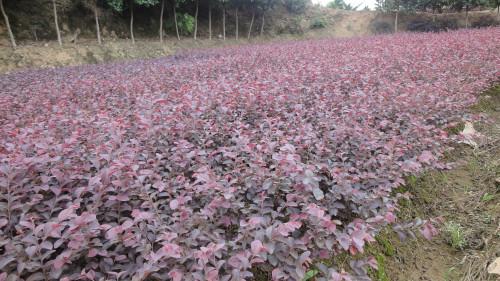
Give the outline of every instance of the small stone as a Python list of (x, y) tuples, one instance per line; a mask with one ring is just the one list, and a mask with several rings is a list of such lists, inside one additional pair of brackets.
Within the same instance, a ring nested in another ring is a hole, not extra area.
[(489, 274), (493, 274), (500, 275), (500, 257), (497, 257), (488, 267), (488, 272)]

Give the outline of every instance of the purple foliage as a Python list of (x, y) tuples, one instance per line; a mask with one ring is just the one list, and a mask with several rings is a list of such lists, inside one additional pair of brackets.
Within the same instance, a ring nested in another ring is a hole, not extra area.
[[(328, 40), (274, 44), (195, 52), (187, 55), (147, 61), (23, 72), (0, 76), (0, 273), (0, 280), (175, 280), (239, 280), (252, 278), (251, 268), (263, 263), (271, 265), (274, 280), (301, 280), (313, 260), (344, 252), (359, 253), (382, 226), (395, 222), (396, 201), (390, 191), (404, 183), (403, 177), (441, 164), (436, 160), (442, 155), (448, 136), (443, 130), (445, 125), (459, 120), (478, 92), (500, 77), (500, 28), (436, 34), (404, 34), (343, 40)], [(372, 259), (352, 261), (352, 275), (319, 265), (323, 280), (366, 280), (366, 268), (376, 266)], [(428, 237), (436, 234), (431, 222), (420, 222), (421, 232)]]

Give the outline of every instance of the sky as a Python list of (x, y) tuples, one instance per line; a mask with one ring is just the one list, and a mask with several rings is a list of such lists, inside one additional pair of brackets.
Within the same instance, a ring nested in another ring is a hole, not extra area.
[[(345, 0), (345, 2), (350, 4), (354, 6), (361, 4), (360, 7), (360, 9), (366, 7), (364, 6), (368, 6), (370, 9), (374, 9), (375, 7), (375, 0)], [(313, 3), (318, 3), (324, 5), (325, 5), (331, 1), (332, 0), (312, 0)]]

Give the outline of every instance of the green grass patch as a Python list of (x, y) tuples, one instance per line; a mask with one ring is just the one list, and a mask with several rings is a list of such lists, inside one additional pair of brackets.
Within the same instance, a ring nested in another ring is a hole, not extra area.
[(488, 202), (493, 200), (494, 198), (495, 200), (495, 195), (493, 194), (486, 193), (481, 197), (481, 201), (484, 202)]
[(377, 266), (378, 268), (376, 274), (376, 280), (379, 281), (390, 281), (387, 275), (386, 271), (385, 258), (383, 255), (379, 254), (376, 256)]
[(497, 85), (482, 93), (477, 102), (471, 109), (475, 112), (491, 112), (497, 110), (498, 110), (498, 105), (500, 101), (500, 85)]
[(395, 254), (395, 248), (390, 240), (394, 239), (398, 239), (393, 236), (389, 235), (387, 230), (383, 230), (385, 231), (379, 233), (375, 238), (381, 248), (382, 252), (387, 256), (394, 256)]
[(467, 245), (466, 241), (463, 227), (459, 224), (451, 221), (445, 224), (444, 230), (445, 236), (447, 241), (451, 247), (457, 250), (462, 250)]
[(448, 127), (444, 129), (449, 135), (457, 135), (461, 133), (464, 129), (465, 128), (465, 124), (464, 122), (460, 122), (460, 123), (454, 126)]
[(306, 275), (303, 280), (304, 281), (312, 280), (319, 272), (320, 271), (316, 269), (312, 269), (308, 271), (307, 270)]

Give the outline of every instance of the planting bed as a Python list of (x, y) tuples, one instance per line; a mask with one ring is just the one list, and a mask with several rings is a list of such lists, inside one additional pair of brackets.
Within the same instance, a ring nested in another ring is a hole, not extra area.
[(397, 203), (391, 191), (404, 183), (404, 177), (426, 169), (446, 167), (438, 161), (446, 147), (448, 136), (444, 129), (465, 118), (467, 109), (476, 99), (476, 94), (500, 77), (500, 28), (433, 34), (404, 34), (341, 40), (328, 40), (262, 45), (194, 52), (162, 59), (24, 72), (0, 76), (0, 280), (179, 280), (240, 280), (252, 278), (252, 272), (266, 272), (275, 280), (301, 280), (312, 264), (320, 270), (317, 280), (367, 280), (367, 268), (375, 263), (371, 258), (353, 260), (349, 274), (318, 262), (344, 252), (354, 255), (362, 251), (383, 225), (392, 224), (402, 237), (417, 229), (427, 238), (436, 233), (432, 221), (396, 222)]

